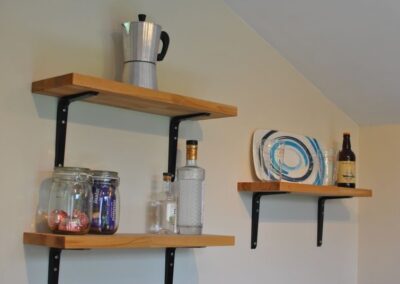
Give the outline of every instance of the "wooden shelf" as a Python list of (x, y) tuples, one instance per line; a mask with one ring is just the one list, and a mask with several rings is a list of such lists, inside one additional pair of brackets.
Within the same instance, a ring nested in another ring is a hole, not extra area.
[(214, 235), (165, 235), (143, 234), (126, 234), (104, 235), (93, 235), (89, 234), (80, 236), (76, 235), (60, 235), (48, 233), (44, 233), (24, 232), (23, 239), (24, 244), (37, 245), (62, 249), (106, 249), (129, 248), (167, 248), (171, 247), (176, 248), (188, 248), (214, 246), (233, 246), (235, 242), (234, 236)]
[(320, 186), (303, 184), (273, 181), (269, 182), (265, 181), (259, 181), (255, 182), (238, 182), (237, 187), (238, 192), (276, 192), (289, 193), (301, 195), (324, 196), (337, 196), (360, 197), (372, 197), (372, 190), (366, 189), (355, 189), (345, 188), (333, 186)]
[(237, 116), (237, 108), (234, 106), (227, 105), (189, 97), (140, 87), (120, 82), (74, 73), (64, 75), (37, 81), (32, 83), (32, 92), (49, 96), (60, 97), (90, 91), (98, 92), (98, 95), (84, 99), (88, 102), (133, 110), (171, 117), (196, 113), (210, 113), (210, 116), (203, 116), (192, 118), (196, 120)]

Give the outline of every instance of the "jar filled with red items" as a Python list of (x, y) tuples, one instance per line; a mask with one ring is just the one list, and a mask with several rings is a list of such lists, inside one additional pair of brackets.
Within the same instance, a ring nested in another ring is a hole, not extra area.
[(92, 177), (89, 169), (74, 167), (55, 167), (53, 174), (53, 179), (49, 202), (48, 215), (48, 226), (52, 232), (62, 234), (85, 234), (89, 232), (92, 215)]

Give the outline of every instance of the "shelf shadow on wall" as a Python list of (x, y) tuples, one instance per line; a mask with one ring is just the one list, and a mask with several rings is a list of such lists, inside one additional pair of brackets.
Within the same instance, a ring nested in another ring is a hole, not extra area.
[[(284, 195), (268, 196), (263, 196), (260, 200), (260, 209), (259, 222), (262, 223), (266, 222), (275, 223), (306, 223), (317, 222), (317, 218), (318, 198), (313, 196), (302, 196), (291, 194), (282, 194)], [(356, 201), (351, 199), (349, 200), (337, 200), (329, 201), (325, 209), (325, 221), (336, 221), (349, 222), (354, 219), (351, 212), (346, 204)], [(251, 221), (252, 209), (252, 194), (241, 191), (240, 195), (249, 217), (249, 222)]]
[[(107, 250), (97, 249), (95, 250), (63, 250), (61, 259), (60, 270), (60, 283), (95, 283), (94, 279), (102, 279), (102, 283), (137, 283), (146, 284), (163, 283), (164, 277), (165, 253), (165, 249), (129, 249)], [(48, 253), (48, 249), (43, 247), (25, 245), (24, 249), (27, 278), (29, 284), (40, 283), (47, 283)], [(199, 276), (194, 249), (176, 249), (174, 276), (177, 283), (184, 283), (199, 284)], [(118, 260), (118, 265), (113, 264), (114, 260)]]
[[(137, 133), (149, 134), (168, 137), (169, 131), (169, 126), (170, 118), (163, 116), (136, 111), (84, 102), (74, 102), (69, 106), (68, 123), (93, 126), (100, 128), (114, 129)], [(57, 98), (34, 94), (32, 96), (38, 115), (40, 118), (54, 121), (54, 129), (56, 124)], [(180, 133), (180, 138), (203, 140), (203, 134), (199, 121), (183, 121)]]

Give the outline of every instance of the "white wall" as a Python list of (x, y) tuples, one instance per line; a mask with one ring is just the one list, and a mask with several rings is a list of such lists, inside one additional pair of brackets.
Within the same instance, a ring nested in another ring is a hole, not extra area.
[(387, 283), (387, 284), (398, 283), (400, 278), (400, 272), (397, 265), (400, 261), (400, 248), (398, 244), (400, 237), (400, 221), (399, 223), (400, 209), (399, 204), (400, 196), (398, 176), (400, 171), (400, 166), (398, 162), (400, 158), (400, 151), (397, 150), (400, 143), (400, 125), (389, 125), (387, 126), (363, 127), (360, 134), (360, 153), (361, 161), (360, 176), (361, 186), (373, 189), (374, 197), (360, 201), (359, 212), (360, 217), (359, 234), (359, 283), (364, 284)]
[[(226, 7), (223, 1), (151, 1), (147, 0), (121, 1), (101, 0), (71, 1), (52, 0), (22, 1), (3, 0), (0, 4), (0, 80), (1, 84), (0, 107), (0, 155), (2, 162), (0, 166), (1, 215), (3, 219), (0, 237), (0, 283), (46, 283), (48, 249), (22, 244), (22, 232), (36, 230), (35, 215), (45, 207), (45, 199), (54, 158), (55, 115), (56, 99), (30, 94), (31, 81), (74, 71), (113, 79), (119, 76), (121, 67), (120, 22), (136, 18), (137, 13), (147, 13), (150, 19), (162, 24), (171, 37), (170, 49), (165, 60), (158, 65), (159, 89), (239, 106), (238, 118), (183, 123), (179, 148), (183, 151), (185, 138), (200, 138), (200, 163), (207, 171), (204, 233), (231, 234), (236, 236), (236, 247), (176, 250), (175, 283), (256, 283), (353, 284), (357, 282), (357, 200), (331, 201), (327, 205), (323, 248), (316, 248), (316, 198), (281, 196), (262, 199), (258, 250), (249, 250), (250, 234), (251, 196), (236, 192), (236, 182), (253, 180), (250, 152), (251, 136), (255, 128), (272, 128), (313, 136), (327, 144), (338, 143), (343, 130), (351, 131), (353, 145), (357, 151), (358, 127), (329, 101), (308, 81)], [(85, 103), (72, 103), (70, 113), (65, 164), (118, 171), (121, 178), (122, 207), (120, 232), (145, 232), (145, 206), (150, 190), (167, 166), (168, 118)], [(163, 283), (164, 252), (160, 250), (95, 250), (95, 251), (63, 251), (60, 283)], [(184, 162), (179, 154), (179, 166)]]

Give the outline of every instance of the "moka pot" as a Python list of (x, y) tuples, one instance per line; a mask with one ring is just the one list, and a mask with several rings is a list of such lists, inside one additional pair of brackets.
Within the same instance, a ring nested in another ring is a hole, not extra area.
[[(160, 25), (145, 21), (147, 15), (141, 14), (138, 15), (139, 21), (135, 22), (125, 22), (122, 24), (123, 34), (123, 43), (124, 65), (122, 80), (124, 82), (147, 88), (157, 89), (156, 63), (163, 60), (167, 52), (169, 44), (169, 37), (167, 33), (163, 31)], [(159, 46), (160, 40), (162, 43), (162, 48), (159, 53)]]

